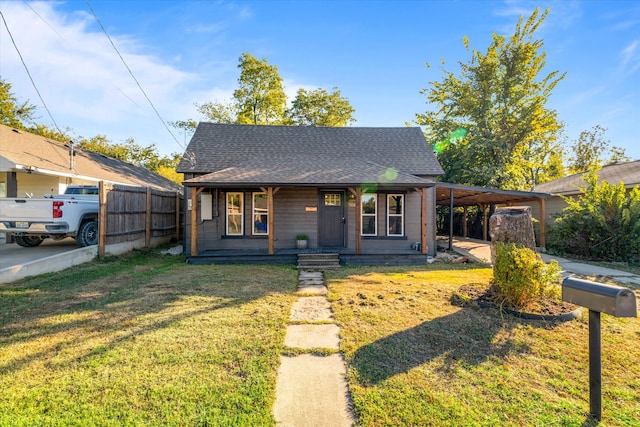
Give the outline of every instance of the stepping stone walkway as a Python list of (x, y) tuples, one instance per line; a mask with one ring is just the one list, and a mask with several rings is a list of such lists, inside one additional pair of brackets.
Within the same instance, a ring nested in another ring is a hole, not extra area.
[[(321, 356), (306, 353), (296, 356), (281, 356), (281, 361), (276, 388), (276, 399), (273, 411), (277, 424), (284, 427), (345, 427), (354, 425), (354, 418), (350, 408), (346, 378), (346, 369), (344, 361), (340, 353)], [(293, 305), (285, 338), (285, 346), (304, 350), (321, 349), (339, 349), (339, 328), (334, 322), (329, 302), (326, 297), (326, 288), (323, 284), (324, 291), (315, 294), (323, 296), (302, 296)], [(304, 295), (310, 294), (307, 286), (301, 283), (298, 292)], [(318, 291), (318, 284), (312, 284), (313, 290)]]

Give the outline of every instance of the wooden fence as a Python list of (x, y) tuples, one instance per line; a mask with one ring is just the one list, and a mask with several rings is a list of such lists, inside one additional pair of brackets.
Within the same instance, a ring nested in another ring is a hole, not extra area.
[(98, 254), (100, 258), (104, 258), (107, 246), (130, 243), (137, 247), (151, 247), (152, 239), (159, 238), (180, 240), (183, 220), (180, 207), (182, 203), (183, 195), (178, 192), (162, 191), (145, 187), (136, 187), (100, 182), (99, 197), (100, 201), (99, 222), (99, 241)]

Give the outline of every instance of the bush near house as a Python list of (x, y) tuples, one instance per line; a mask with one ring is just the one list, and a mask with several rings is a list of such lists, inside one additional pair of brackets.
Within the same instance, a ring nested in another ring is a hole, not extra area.
[(568, 205), (555, 220), (555, 224), (548, 229), (548, 248), (554, 252), (574, 255), (597, 260), (632, 262), (640, 262), (640, 185), (627, 192), (623, 183), (612, 185), (605, 181), (598, 184), (596, 172), (590, 172), (583, 177), (588, 186), (581, 189), (581, 195), (574, 199), (564, 198)]

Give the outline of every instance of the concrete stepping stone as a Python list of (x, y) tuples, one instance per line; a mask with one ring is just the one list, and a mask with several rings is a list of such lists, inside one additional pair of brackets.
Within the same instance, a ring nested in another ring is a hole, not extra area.
[(348, 391), (345, 377), (346, 371), (345, 365), (341, 355), (319, 356), (305, 354), (293, 357), (282, 356), (278, 376), (276, 388), (276, 399), (273, 410), (277, 425), (283, 427), (345, 427), (354, 425), (354, 418), (348, 406)]
[(317, 321), (331, 321), (333, 320), (329, 302), (325, 297), (317, 296), (311, 297), (303, 297), (298, 299), (292, 306), (290, 317), (290, 321), (306, 321), (310, 322)]
[(284, 345), (290, 347), (303, 349), (322, 348), (339, 349), (339, 327), (334, 324), (303, 324), (299, 325), (289, 325), (286, 332)]

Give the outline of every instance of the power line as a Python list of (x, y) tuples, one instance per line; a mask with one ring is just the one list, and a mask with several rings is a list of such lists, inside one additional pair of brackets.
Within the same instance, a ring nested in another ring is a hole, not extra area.
[(0, 11), (0, 15), (14, 47), (19, 56), (21, 61), (32, 84), (41, 102), (48, 114), (58, 132), (62, 135), (64, 134), (59, 127), (44, 100), (27, 66), (8, 26), (2, 11)]
[(181, 144), (171, 131), (162, 117), (138, 81), (120, 53), (109, 35), (94, 11), (89, 2), (89, 0), (85, 0), (86, 3), (90, 11), (96, 20), (124, 65), (135, 82), (141, 91), (160, 120), (165, 128), (172, 137), (177, 144), (183, 149), (185, 148), (183, 144)]

